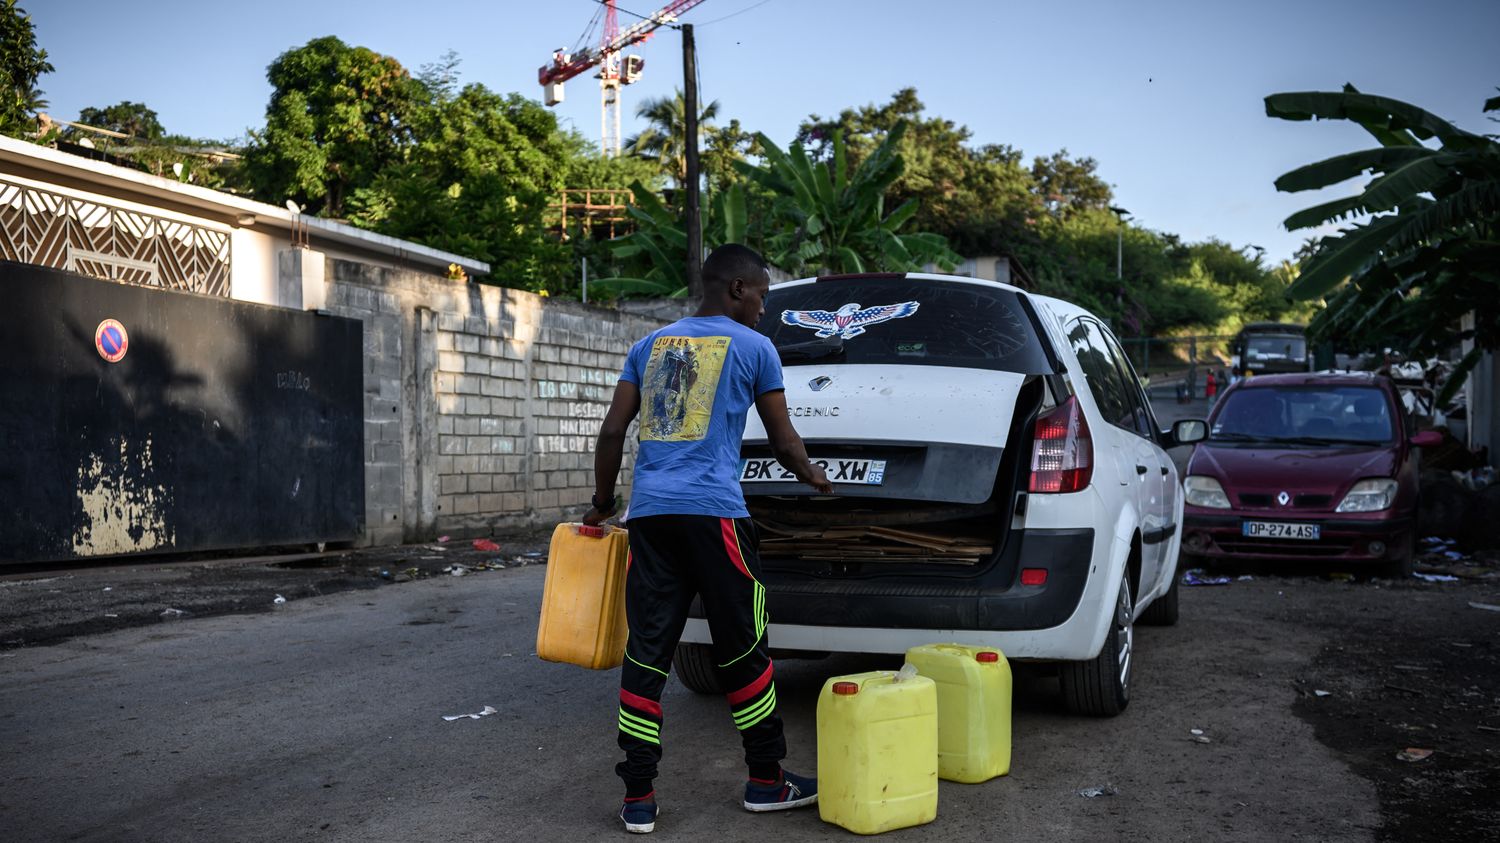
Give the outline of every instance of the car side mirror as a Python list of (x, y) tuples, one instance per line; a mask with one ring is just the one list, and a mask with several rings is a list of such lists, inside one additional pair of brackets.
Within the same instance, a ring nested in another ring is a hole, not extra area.
[(1172, 447), (1191, 444), (1205, 440), (1208, 435), (1208, 429), (1205, 421), (1197, 419), (1183, 419), (1174, 423), (1171, 429)]
[(1412, 446), (1425, 448), (1428, 447), (1435, 447), (1441, 445), (1444, 441), (1442, 434), (1436, 431), (1430, 430), (1417, 433), (1411, 437), (1410, 442)]

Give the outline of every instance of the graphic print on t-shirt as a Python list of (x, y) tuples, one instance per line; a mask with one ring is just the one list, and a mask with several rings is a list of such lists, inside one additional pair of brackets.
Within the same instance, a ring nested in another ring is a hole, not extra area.
[(640, 440), (645, 441), (701, 441), (707, 434), (720, 376), (731, 340), (723, 336), (697, 337), (661, 336), (653, 343), (644, 375)]

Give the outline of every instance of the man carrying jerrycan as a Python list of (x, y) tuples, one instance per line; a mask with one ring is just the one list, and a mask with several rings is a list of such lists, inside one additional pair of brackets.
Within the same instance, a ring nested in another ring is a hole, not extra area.
[(729, 244), (716, 249), (703, 264), (703, 301), (695, 314), (652, 333), (631, 348), (599, 435), (596, 453), (596, 490), (583, 522), (595, 526), (615, 514), (615, 487), (628, 426), (640, 412), (639, 445), (628, 512), (630, 560), (624, 596), (629, 633), (621, 676), (618, 744), (627, 757), (615, 767), (626, 788), (620, 815), (629, 833), (652, 832), (658, 812), (653, 785), (661, 755), (662, 693), (693, 596), (700, 594), (712, 636), (717, 673), (742, 739), (748, 771), (743, 807), (754, 812), (782, 810), (816, 803), (816, 780), (781, 770), (786, 750), (766, 638), (765, 590), (759, 582), (758, 540), (739, 485), (740, 446), (748, 409), (753, 404), (762, 419), (776, 459), (804, 483), (825, 494), (833, 491), (823, 469), (811, 462), (788, 417), (779, 358), (771, 341), (753, 330), (762, 315), (769, 286), (768, 266), (756, 252), (741, 245)]

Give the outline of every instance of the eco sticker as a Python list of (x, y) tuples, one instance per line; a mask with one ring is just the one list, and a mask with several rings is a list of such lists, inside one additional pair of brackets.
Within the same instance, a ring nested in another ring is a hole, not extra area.
[(818, 338), (838, 337), (847, 340), (867, 332), (865, 327), (896, 319), (909, 317), (918, 311), (919, 302), (905, 302), (899, 304), (883, 305), (864, 308), (858, 303), (847, 303), (835, 311), (817, 310), (787, 310), (782, 312), (781, 321), (785, 324), (815, 330)]
[(108, 362), (113, 363), (119, 362), (126, 355), (128, 348), (128, 334), (124, 326), (118, 321), (114, 319), (105, 319), (97, 326), (94, 338), (96, 349), (102, 358)]

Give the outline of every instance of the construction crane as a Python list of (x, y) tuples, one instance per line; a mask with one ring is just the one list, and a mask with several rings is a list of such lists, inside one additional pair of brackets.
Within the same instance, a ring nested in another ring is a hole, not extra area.
[(683, 13), (700, 4), (705, 0), (676, 0), (622, 30), (619, 26), (615, 0), (599, 0), (604, 8), (602, 37), (597, 48), (584, 47), (575, 54), (570, 54), (561, 49), (554, 51), (551, 62), (539, 68), (538, 79), (544, 90), (544, 101), (549, 107), (564, 101), (564, 83), (598, 65), (601, 94), (601, 147), (605, 156), (618, 156), (621, 152), (619, 88), (639, 80), (644, 64), (643, 58), (635, 55), (623, 56), (622, 51), (651, 37), (659, 27), (672, 23)]

